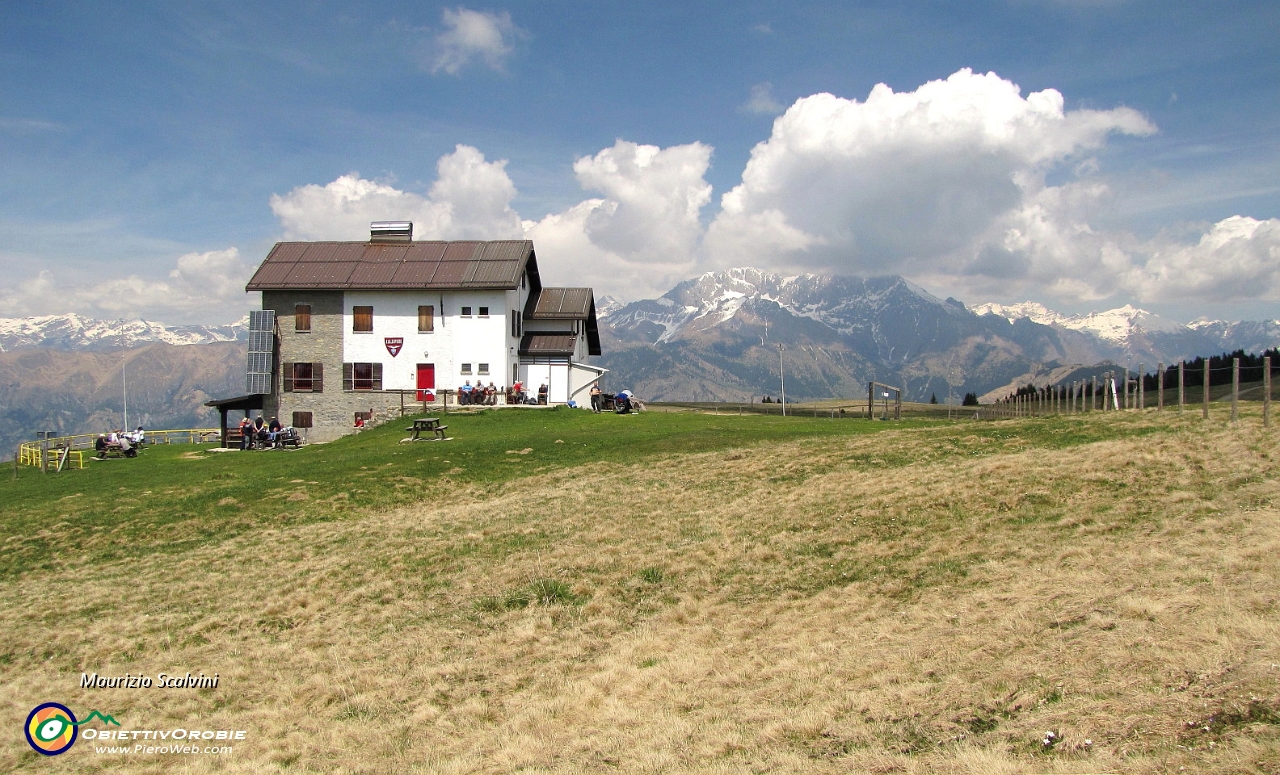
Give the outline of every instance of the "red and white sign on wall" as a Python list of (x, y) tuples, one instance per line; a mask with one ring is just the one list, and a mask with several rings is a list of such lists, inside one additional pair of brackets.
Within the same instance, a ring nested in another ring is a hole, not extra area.
[(392, 357), (396, 357), (403, 347), (404, 341), (404, 337), (385, 337), (384, 340), (385, 346)]

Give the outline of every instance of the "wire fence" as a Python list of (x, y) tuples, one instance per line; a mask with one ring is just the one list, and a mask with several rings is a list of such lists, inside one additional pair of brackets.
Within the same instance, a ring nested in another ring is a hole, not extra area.
[[(1148, 374), (1140, 363), (1137, 371), (1121, 369), (1064, 384), (1027, 385), (995, 401), (971, 406), (901, 402), (900, 417), (909, 418), (989, 420), (1079, 414), (1104, 411), (1200, 411), (1204, 419), (1210, 418), (1210, 404), (1230, 404), (1230, 422), (1238, 421), (1241, 402), (1261, 402), (1263, 425), (1270, 427), (1272, 377), (1280, 366), (1272, 367), (1272, 357), (1241, 355), (1182, 362), (1168, 367), (1159, 363), (1155, 371)], [(895, 405), (891, 400), (829, 400), (797, 403), (725, 402), (648, 402), (645, 407), (653, 411), (710, 413), (724, 415), (769, 415), (841, 419), (896, 419)]]
[(991, 419), (1085, 413), (1103, 411), (1147, 410), (1184, 412), (1198, 407), (1204, 419), (1209, 419), (1211, 403), (1230, 402), (1230, 422), (1238, 421), (1241, 402), (1261, 402), (1263, 426), (1270, 427), (1273, 367), (1271, 356), (1241, 356), (1227, 358), (1181, 362), (1168, 368), (1162, 363), (1149, 375), (1141, 363), (1137, 370), (1108, 371), (1085, 380), (1076, 380), (1067, 384), (1027, 385), (993, 403), (979, 408), (979, 412)]

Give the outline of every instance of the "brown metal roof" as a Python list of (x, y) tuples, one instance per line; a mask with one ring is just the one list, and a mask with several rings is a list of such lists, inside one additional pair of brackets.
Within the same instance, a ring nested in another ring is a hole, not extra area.
[(299, 288), (334, 290), (355, 289), (423, 289), (436, 290), (459, 289), (512, 289), (518, 286), (522, 275), (528, 266), (536, 279), (536, 261), (531, 240), (484, 242), (473, 241), (396, 243), (344, 242), (278, 242), (246, 286), (246, 291), (279, 290)]
[(523, 334), (518, 355), (525, 356), (568, 356), (574, 353), (577, 336), (571, 332), (532, 332)]
[(539, 294), (536, 305), (527, 319), (587, 319), (595, 307), (591, 288), (578, 288), (544, 287)]
[(592, 288), (543, 287), (530, 297), (525, 309), (524, 318), (528, 320), (582, 320), (583, 324), (581, 329), (587, 338), (588, 350), (589, 355), (600, 355), (602, 351)]

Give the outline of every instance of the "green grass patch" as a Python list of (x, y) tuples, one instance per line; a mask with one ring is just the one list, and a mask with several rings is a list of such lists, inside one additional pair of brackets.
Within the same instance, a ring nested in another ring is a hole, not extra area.
[[(253, 531), (344, 518), (409, 504), (483, 498), (514, 480), (575, 467), (606, 481), (613, 467), (689, 453), (742, 450), (800, 439), (851, 436), (902, 430), (927, 433), (937, 440), (921, 458), (890, 447), (877, 454), (835, 452), (810, 468), (802, 466), (774, 473), (780, 482), (802, 481), (834, 464), (871, 469), (900, 467), (931, 458), (1007, 452), (1010, 444), (1056, 449), (1116, 436), (1157, 432), (1158, 428), (1056, 418), (1009, 423), (913, 420), (896, 423), (753, 415), (738, 417), (691, 413), (646, 413), (622, 416), (563, 409), (528, 411), (496, 411), (448, 416), (453, 441), (401, 444), (408, 418), (327, 444), (308, 445), (299, 450), (213, 453), (206, 447), (182, 444), (149, 446), (139, 458), (89, 462), (88, 469), (43, 475), (30, 467), (0, 481), (5, 539), (0, 545), (0, 578), (161, 553), (177, 553)], [(509, 536), (505, 542), (455, 543), (450, 550), (458, 555), (501, 553), (540, 544), (546, 536)]]

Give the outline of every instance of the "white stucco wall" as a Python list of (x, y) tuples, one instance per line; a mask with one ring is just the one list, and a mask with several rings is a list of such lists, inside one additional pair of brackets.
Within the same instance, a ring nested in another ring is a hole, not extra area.
[[(510, 366), (517, 361), (518, 340), (510, 335), (510, 310), (522, 310), (524, 292), (518, 290), (459, 292), (347, 291), (343, 300), (343, 362), (382, 363), (384, 390), (413, 390), (416, 386), (417, 363), (434, 363), (437, 389), (454, 389), (469, 379), (474, 385), (480, 380), (502, 387), (511, 384)], [(373, 332), (353, 332), (353, 308), (357, 306), (373, 306)], [(418, 332), (418, 305), (435, 306), (434, 332)], [(386, 348), (386, 337), (403, 337), (403, 349), (394, 358)], [(481, 375), (476, 372), (480, 363), (489, 364), (489, 374)], [(460, 370), (462, 363), (471, 363), (471, 375), (463, 375)], [(460, 313), (463, 306), (472, 307), (472, 315), (464, 318)], [(489, 317), (477, 315), (480, 306), (489, 307)]]

